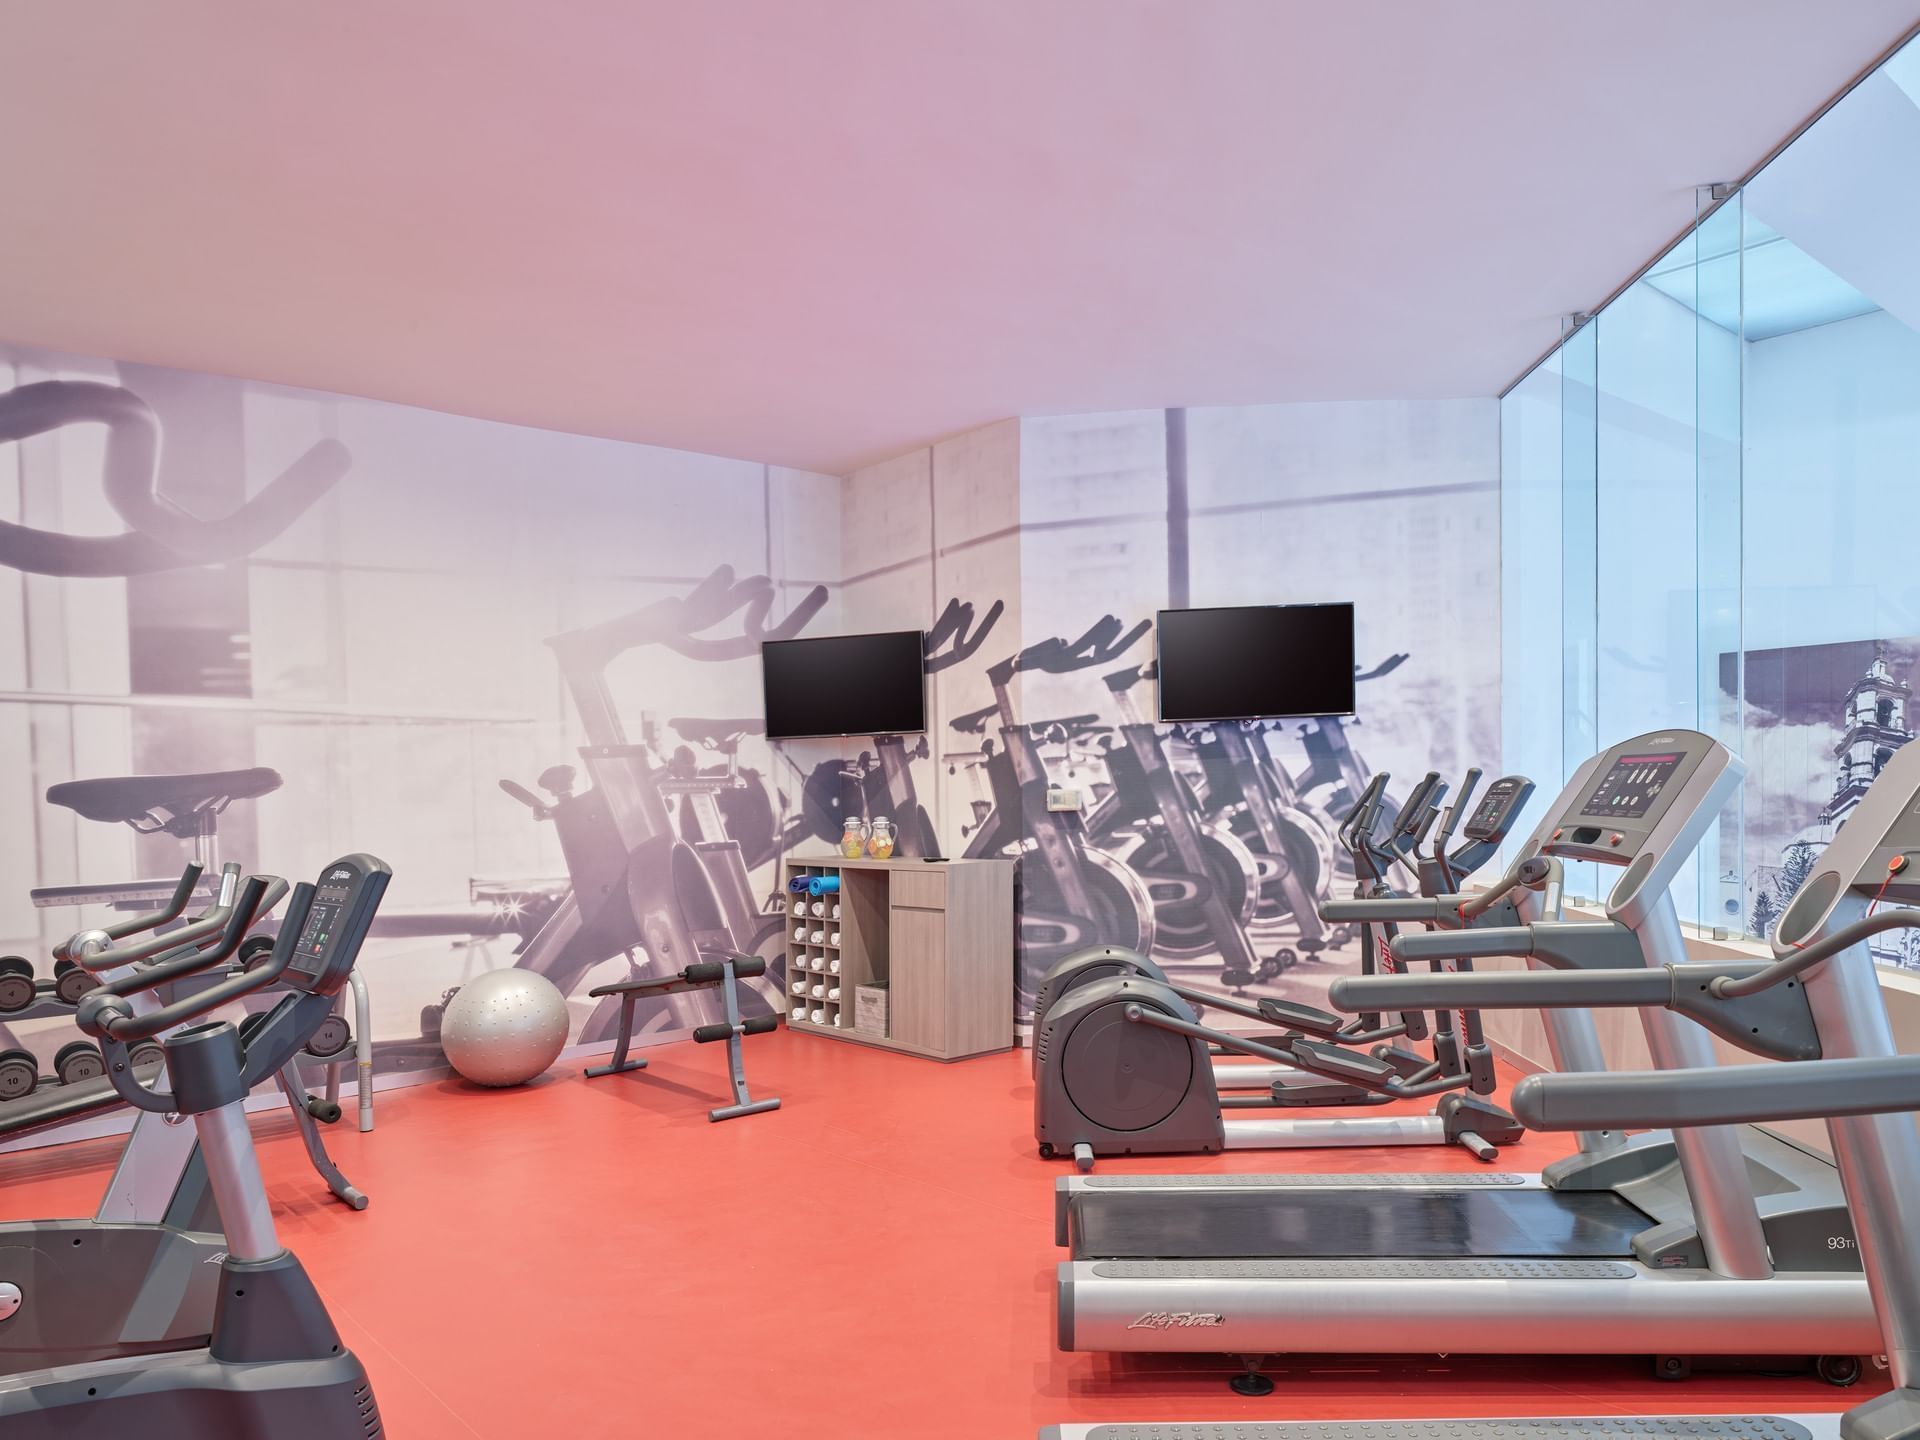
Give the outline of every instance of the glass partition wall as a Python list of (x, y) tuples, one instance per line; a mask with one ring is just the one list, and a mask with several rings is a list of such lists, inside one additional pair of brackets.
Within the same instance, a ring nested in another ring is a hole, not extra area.
[[(1915, 733), (1907, 711), (1920, 670), (1920, 574), (1905, 543), (1920, 519), (1920, 42), (1909, 42), (1733, 193), (1702, 192), (1698, 224), (1597, 313), (1573, 323), (1560, 346), (1502, 396), (1503, 761), (1551, 790), (1594, 750), (1637, 732), (1678, 725), (1714, 733), (1747, 759), (1750, 779), (1705, 842), (1678, 891), (1684, 918), (1710, 934), (1763, 936), (1885, 759)], [(1608, 879), (1582, 865), (1570, 877), (1570, 893), (1596, 899)], [(1920, 967), (1920, 952), (1888, 945), (1883, 961)]]

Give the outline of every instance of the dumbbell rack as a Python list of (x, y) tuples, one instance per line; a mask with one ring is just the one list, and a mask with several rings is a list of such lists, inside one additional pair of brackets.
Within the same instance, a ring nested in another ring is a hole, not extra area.
[[(853, 993), (847, 984), (842, 957), (845, 936), (843, 899), (837, 892), (816, 898), (782, 889), (786, 905), (787, 964), (786, 977), (789, 1025), (800, 1028), (852, 1031), (854, 1014)], [(787, 879), (840, 875), (839, 866), (824, 862), (790, 863), (786, 868)], [(817, 903), (823, 912), (817, 916), (812, 911)], [(814, 996), (816, 985), (826, 993)]]
[[(342, 1067), (352, 1065), (357, 1077), (357, 1128), (364, 1133), (374, 1128), (371, 1004), (366, 982), (356, 967), (349, 978), (354, 1016), (351, 1026), (344, 1020), (344, 993), (338, 1018), (326, 1022), (326, 1047), (304, 1050), (301, 1061), (325, 1066), (325, 1100), (338, 1104)], [(51, 979), (39, 976), (32, 961), (20, 956), (0, 956), (0, 1033), (10, 1034), (10, 1024), (72, 1015), (78, 1003), (99, 981), (69, 960), (57, 961)], [(62, 1086), (100, 1081), (105, 1064), (92, 1041), (75, 1039), (58, 1047), (50, 1072), (43, 1074), (34, 1052), (0, 1039), (0, 1139), (5, 1139), (11, 1104)], [(133, 911), (166, 900), (175, 882), (155, 880), (116, 884), (42, 887), (31, 893), (36, 909), (107, 904), (118, 910)], [(251, 961), (264, 957), (278, 926), (271, 921), (249, 938), (247, 954)], [(158, 1061), (160, 1047), (153, 1041), (134, 1046), (135, 1059)], [(210, 904), (216, 893), (215, 881), (203, 878), (195, 897)], [(264, 992), (268, 1003), (281, 992), (277, 988)]]

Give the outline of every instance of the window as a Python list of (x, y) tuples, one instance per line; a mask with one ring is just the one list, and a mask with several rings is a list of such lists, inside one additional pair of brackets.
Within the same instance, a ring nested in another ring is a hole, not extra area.
[[(1920, 675), (1920, 587), (1893, 541), (1920, 528), (1920, 216), (1902, 197), (1920, 193), (1920, 42), (1913, 42), (1852, 90), (1738, 191), (1705, 209), (1697, 225), (1502, 399), (1503, 707), (1505, 760), (1550, 788), (1595, 750), (1648, 729), (1684, 725), (1721, 737), (1749, 766), (1744, 791), (1707, 837), (1675, 894), (1684, 918), (1727, 933), (1767, 931), (1802, 875), (1909, 733), (1906, 701)], [(1597, 897), (1611, 876), (1582, 875), (1569, 889)]]

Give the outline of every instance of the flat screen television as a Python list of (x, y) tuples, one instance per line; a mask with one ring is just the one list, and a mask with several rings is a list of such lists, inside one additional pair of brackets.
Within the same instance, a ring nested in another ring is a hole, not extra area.
[(1156, 624), (1159, 718), (1168, 723), (1297, 716), (1353, 714), (1355, 697), (1354, 606), (1344, 603), (1207, 608), (1160, 611)]
[(922, 631), (900, 631), (871, 634), (764, 641), (761, 648), (767, 738), (778, 739), (922, 733), (926, 728), (924, 637)]

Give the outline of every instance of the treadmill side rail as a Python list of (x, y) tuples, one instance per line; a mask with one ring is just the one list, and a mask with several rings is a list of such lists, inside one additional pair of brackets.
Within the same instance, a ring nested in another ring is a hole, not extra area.
[[(1237, 1354), (1429, 1354), (1442, 1335), (1450, 1353), (1503, 1354), (1738, 1354), (1755, 1356), (1878, 1353), (1882, 1344), (1868, 1287), (1860, 1274), (1810, 1272), (1739, 1281), (1696, 1271), (1656, 1271), (1628, 1262), (1426, 1262), (1385, 1266), (1380, 1272), (1299, 1261), (1299, 1279), (1259, 1278), (1259, 1262), (1152, 1262), (1066, 1261), (1060, 1267), (1060, 1344), (1077, 1351)], [(1526, 1266), (1538, 1267), (1538, 1279), (1523, 1275)]]

